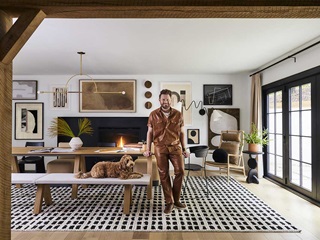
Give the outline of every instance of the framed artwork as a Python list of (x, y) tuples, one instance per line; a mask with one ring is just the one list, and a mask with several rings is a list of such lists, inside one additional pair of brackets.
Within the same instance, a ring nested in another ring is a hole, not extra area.
[(43, 103), (34, 103), (20, 102), (16, 102), (15, 105), (15, 140), (30, 140), (43, 139)]
[(199, 131), (199, 129), (187, 129), (187, 144), (199, 144), (200, 140)]
[(56, 110), (69, 110), (70, 108), (70, 100), (69, 95), (65, 86), (66, 85), (54, 85), (50, 86), (50, 92), (52, 92), (50, 95), (50, 105), (51, 109)]
[[(183, 113), (184, 121), (184, 125), (188, 126), (192, 125), (192, 107), (188, 109), (188, 111), (187, 112), (183, 106), (188, 107), (190, 104), (192, 100), (192, 96), (191, 83), (189, 82), (161, 82), (161, 90), (166, 89), (168, 89), (172, 91), (172, 98), (171, 96), (172, 102), (172, 107), (177, 109)], [(182, 102), (180, 101), (183, 100)]]
[(12, 93), (12, 100), (37, 100), (37, 89), (38, 85), (36, 80), (13, 80)]
[(203, 85), (203, 99), (204, 105), (232, 105), (232, 85), (230, 84), (217, 84), (215, 85)]
[(79, 90), (80, 88), (79, 101), (80, 107), (79, 111), (82, 112), (136, 112), (136, 80), (123, 80), (120, 79), (116, 80), (79, 80), (80, 85)]
[(240, 126), (240, 109), (238, 108), (223, 108), (219, 109), (215, 108), (209, 108), (208, 111), (208, 143), (209, 149), (216, 149), (219, 147), (220, 143), (220, 139), (221, 131), (224, 130), (239, 130)]

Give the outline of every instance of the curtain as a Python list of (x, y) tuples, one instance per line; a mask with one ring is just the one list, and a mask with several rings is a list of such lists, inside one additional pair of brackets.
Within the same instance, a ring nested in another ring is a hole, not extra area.
[(250, 118), (250, 126), (252, 122), (253, 123), (257, 126), (258, 130), (262, 128), (262, 102), (261, 83), (261, 77), (259, 73), (254, 75), (253, 74), (251, 81), (251, 100), (250, 107), (251, 111)]

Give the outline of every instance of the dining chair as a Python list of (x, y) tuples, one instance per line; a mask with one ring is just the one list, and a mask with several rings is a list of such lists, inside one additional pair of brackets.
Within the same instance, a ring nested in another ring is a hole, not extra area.
[[(58, 158), (48, 162), (47, 167), (47, 173), (73, 173), (74, 171), (74, 157), (70, 156), (58, 156)], [(70, 146), (68, 142), (59, 142), (58, 147), (65, 147), (70, 148)]]
[[(44, 157), (42, 156), (23, 156), (22, 158), (18, 160), (18, 162), (19, 168), (21, 173), (23, 173), (27, 170), (25, 170), (25, 165), (28, 164), (35, 164), (35, 172), (38, 173), (44, 173), (47, 171), (45, 170)], [(34, 146), (39, 146), (44, 147), (44, 142), (26, 142), (25, 145), (25, 147)]]
[[(206, 185), (206, 191), (208, 194), (208, 186), (205, 168), (205, 163), (209, 148), (208, 146), (204, 145), (201, 145), (197, 146), (189, 147), (189, 150), (190, 154), (188, 158), (187, 157), (188, 161), (189, 162), (185, 163), (185, 170), (189, 171), (188, 172), (185, 178), (185, 184), (184, 188), (187, 189), (188, 187), (188, 183), (190, 172), (191, 171), (201, 171), (201, 175), (204, 176)], [(200, 163), (191, 163), (191, 158), (194, 154), (195, 160), (200, 158)]]

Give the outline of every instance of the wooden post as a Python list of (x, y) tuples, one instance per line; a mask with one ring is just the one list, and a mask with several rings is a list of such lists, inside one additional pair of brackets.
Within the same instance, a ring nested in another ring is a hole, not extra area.
[[(0, 131), (1, 135), (0, 140), (0, 209), (1, 218), (0, 216), (0, 239), (7, 240), (11, 240), (11, 189), (10, 191), (11, 183), (11, 163), (12, 125), (12, 63), (6, 64), (0, 62), (0, 123)], [(10, 28), (12, 24), (12, 20), (7, 14), (0, 10), (0, 39), (7, 33)]]

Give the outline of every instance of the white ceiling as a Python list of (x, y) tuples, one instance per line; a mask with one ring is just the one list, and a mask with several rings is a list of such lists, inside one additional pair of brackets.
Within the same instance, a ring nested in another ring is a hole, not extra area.
[(45, 75), (78, 74), (80, 68), (78, 51), (87, 52), (83, 57), (83, 73), (93, 75), (175, 74), (230, 74), (242, 72), (252, 72), (273, 60), (306, 43), (320, 37), (320, 18), (318, 19), (45, 19), (19, 53), (14, 60), (13, 71), (14, 75)]

